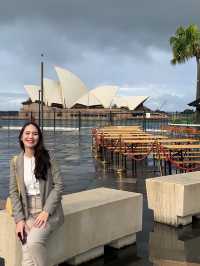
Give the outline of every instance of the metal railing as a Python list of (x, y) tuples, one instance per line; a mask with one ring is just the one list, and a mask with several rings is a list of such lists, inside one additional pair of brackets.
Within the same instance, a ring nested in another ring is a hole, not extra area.
[[(97, 111), (98, 110), (93, 111), (92, 109), (82, 110), (78, 110), (74, 109), (67, 112), (63, 112), (62, 109), (60, 111), (56, 110), (44, 112), (44, 119), (43, 124), (44, 128), (47, 127), (51, 127), (55, 131), (62, 127), (68, 127), (81, 129), (87, 127), (99, 127), (109, 125), (140, 125), (145, 130), (155, 129), (158, 130), (162, 129), (162, 127), (171, 123), (174, 124), (191, 124), (195, 123), (195, 113), (189, 114), (180, 113), (176, 112), (166, 113), (150, 113), (140, 112), (120, 111), (116, 112), (111, 110), (106, 112), (101, 110)], [(19, 112), (21, 113), (7, 111), (9, 112), (0, 113), (0, 127), (7, 127), (9, 128), (18, 126), (19, 127), (23, 125), (27, 121), (34, 121), (40, 124), (38, 112)]]

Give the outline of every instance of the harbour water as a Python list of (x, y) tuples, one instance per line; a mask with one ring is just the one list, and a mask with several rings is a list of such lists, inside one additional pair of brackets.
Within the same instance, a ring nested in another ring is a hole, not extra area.
[[(129, 176), (120, 176), (111, 168), (103, 167), (101, 163), (93, 158), (91, 148), (91, 128), (85, 127), (80, 132), (76, 130), (57, 132), (52, 132), (45, 131), (44, 136), (46, 147), (54, 152), (59, 163), (64, 180), (65, 190), (66, 194), (103, 186), (113, 188), (142, 193), (144, 198), (143, 227), (143, 231), (137, 234), (137, 244), (130, 246), (119, 251), (106, 247), (105, 252), (105, 256), (99, 258), (85, 264), (89, 266), (112, 265), (134, 266), (138, 265), (188, 265), (183, 263), (187, 261), (195, 263), (200, 265), (200, 222), (196, 221), (191, 225), (181, 228), (176, 229), (163, 225), (154, 223), (152, 211), (148, 209), (147, 202), (145, 184), (145, 179), (160, 174), (154, 172), (151, 163), (147, 164), (142, 161), (138, 166), (137, 176), (127, 175)], [(9, 166), (9, 161), (12, 156), (20, 151), (18, 143), (18, 130), (1, 130), (0, 131), (0, 198), (6, 198), (8, 194)], [(170, 264), (164, 264), (167, 260)]]

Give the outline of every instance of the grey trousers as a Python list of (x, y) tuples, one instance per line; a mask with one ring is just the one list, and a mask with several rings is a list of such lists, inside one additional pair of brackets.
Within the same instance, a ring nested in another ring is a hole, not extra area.
[(37, 216), (41, 211), (41, 202), (39, 197), (31, 196), (32, 197), (28, 197), (29, 211), (29, 216), (27, 220), (26, 221), (27, 225), (32, 229), (27, 233), (27, 240), (26, 244), (22, 245), (22, 266), (48, 266), (47, 263), (47, 253), (46, 244), (51, 233), (56, 227), (56, 225), (52, 225), (47, 220), (47, 223), (45, 227), (43, 226), (39, 228), (35, 227), (32, 227), (34, 221)]

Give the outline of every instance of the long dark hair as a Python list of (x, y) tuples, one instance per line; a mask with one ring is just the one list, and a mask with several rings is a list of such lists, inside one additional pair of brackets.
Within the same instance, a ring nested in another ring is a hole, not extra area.
[(35, 174), (36, 179), (41, 179), (46, 180), (47, 176), (47, 172), (50, 167), (51, 167), (50, 158), (48, 150), (44, 146), (42, 133), (39, 126), (34, 122), (30, 121), (30, 122), (25, 123), (21, 130), (19, 134), (19, 144), (23, 151), (25, 151), (24, 143), (22, 142), (21, 138), (24, 131), (27, 126), (32, 125), (36, 128), (38, 132), (39, 138), (37, 145), (34, 148), (35, 166), (34, 174)]

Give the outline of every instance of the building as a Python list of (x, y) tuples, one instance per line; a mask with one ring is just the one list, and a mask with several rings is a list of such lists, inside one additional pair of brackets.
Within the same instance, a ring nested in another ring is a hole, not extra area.
[[(106, 116), (111, 112), (121, 114), (126, 110), (126, 117), (132, 116), (132, 112), (136, 110), (143, 110), (143, 104), (148, 98), (148, 96), (126, 96), (122, 97), (117, 95), (119, 87), (112, 85), (99, 86), (91, 90), (90, 91), (80, 78), (68, 70), (56, 66), (55, 69), (58, 77), (58, 81), (50, 79), (44, 78), (43, 83), (44, 94), (43, 97), (43, 102), (44, 118), (49, 119), (53, 118), (55, 116), (65, 119), (77, 118), (77, 115), (81, 114), (92, 118)], [(23, 119), (31, 114), (37, 119), (39, 109), (40, 95), (40, 86), (34, 85), (25, 85), (24, 87), (30, 99), (22, 103), (22, 107), (19, 114)]]

